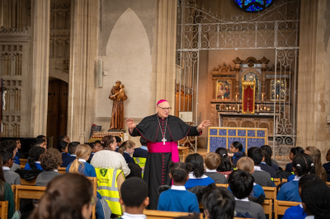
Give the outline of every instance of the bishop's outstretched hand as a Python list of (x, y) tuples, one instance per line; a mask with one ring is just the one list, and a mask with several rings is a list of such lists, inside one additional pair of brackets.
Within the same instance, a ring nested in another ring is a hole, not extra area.
[(210, 126), (210, 121), (209, 120), (205, 120), (197, 127), (197, 131), (201, 132), (203, 129), (209, 126)]
[(128, 118), (128, 119), (125, 120), (125, 122), (127, 125), (129, 130), (132, 131), (136, 126), (133, 119)]

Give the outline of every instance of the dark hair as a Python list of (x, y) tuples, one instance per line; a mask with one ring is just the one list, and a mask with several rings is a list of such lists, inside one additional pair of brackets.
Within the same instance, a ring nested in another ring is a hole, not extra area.
[(33, 147), (38, 147), (43, 143), (45, 142), (45, 139), (41, 138), (37, 138), (33, 141), (32, 146)]
[(296, 146), (298, 147), (292, 147), (290, 150), (291, 153), (293, 153), (293, 155), (302, 154), (304, 153), (304, 149), (302, 147)]
[(147, 141), (144, 137), (140, 137), (140, 143), (142, 146), (146, 146), (147, 145)]
[(186, 182), (188, 174), (191, 172), (192, 168), (192, 164), (190, 163), (185, 163), (179, 162), (173, 163), (175, 162), (171, 161), (169, 163), (170, 172), (172, 176), (173, 181), (177, 183), (182, 183)]
[(192, 164), (192, 168), (193, 174), (196, 178), (200, 178), (204, 173), (204, 162), (203, 158), (200, 154), (196, 153), (194, 154), (190, 154), (186, 157), (185, 162), (186, 163), (190, 163)]
[(303, 203), (306, 207), (305, 212), (309, 212), (313, 214), (315, 218), (316, 219), (330, 218), (330, 188), (323, 182), (319, 182), (310, 181), (304, 185), (301, 191), (301, 198)]
[(268, 145), (264, 145), (259, 148), (263, 151), (262, 152), (263, 156), (265, 159), (266, 164), (270, 166), (272, 166), (272, 160), (271, 158), (272, 154), (272, 150), (270, 146)]
[(234, 141), (233, 143), (232, 141), (232, 146), (237, 149), (239, 149), (239, 151), (243, 151), (243, 145), (239, 142), (238, 141)]
[(124, 181), (121, 187), (121, 197), (125, 205), (125, 206), (132, 207), (139, 207), (148, 196), (148, 187), (144, 180), (135, 176)]
[(11, 159), (13, 159), (13, 152), (12, 152), (8, 150), (6, 151), (4, 152), (6, 153), (1, 153), (2, 158), (3, 162), (3, 165), (6, 164), (7, 161)]
[(248, 157), (249, 157), (253, 160), (255, 165), (259, 165), (261, 162), (263, 158), (262, 152), (260, 148), (256, 147), (250, 147), (252, 148), (248, 149)]
[(4, 151), (9, 150), (9, 151), (14, 152), (14, 150), (15, 150), (17, 146), (16, 147), (16, 142), (12, 140), (7, 140), (0, 142), (0, 150), (3, 151), (4, 154)]
[(68, 136), (66, 135), (63, 135), (59, 136), (59, 142), (62, 141), (64, 141), (64, 138)]
[(40, 159), (43, 170), (48, 171), (59, 169), (57, 168), (62, 165), (63, 162), (61, 153), (58, 150), (51, 148), (47, 150)]
[(60, 141), (58, 145), (58, 149), (61, 153), (63, 150), (66, 150), (64, 149), (68, 147), (68, 143), (64, 141)]
[(47, 136), (41, 135), (39, 135), (35, 138), (40, 139), (45, 138)]
[(209, 190), (204, 194), (202, 201), (204, 208), (208, 211), (209, 215), (209, 219), (230, 219), (234, 218), (235, 202), (235, 200), (233, 194), (226, 189), (220, 187), (215, 189)]
[(310, 155), (304, 154), (297, 154), (293, 159), (292, 163), (294, 168), (297, 175), (300, 176), (307, 174), (310, 172), (315, 173), (315, 168), (313, 163), (313, 159)]
[(93, 195), (93, 191), (91, 183), (87, 178), (82, 175), (78, 174), (67, 173), (56, 177), (48, 184), (45, 193), (42, 197), (38, 205), (33, 211), (30, 217), (32, 219), (64, 219), (68, 218), (73, 219), (78, 219), (83, 218), (82, 214), (82, 210), (83, 206), (90, 203)]
[(6, 182), (4, 177), (3, 168), (3, 163), (1, 155), (0, 157), (0, 188), (1, 186), (0, 193), (0, 201), (5, 201), (4, 197), (5, 187), (5, 182)]
[(114, 139), (115, 140), (114, 136), (110, 135), (106, 136), (104, 136), (101, 141), (102, 143), (103, 141), (103, 148), (107, 148), (110, 147), (110, 144), (114, 143)]
[(322, 178), (320, 178), (314, 174), (307, 174), (303, 176), (299, 179), (299, 186), (301, 189), (304, 185), (305, 187), (305, 184), (311, 181), (318, 182), (324, 182), (320, 179)]
[(229, 186), (231, 190), (236, 198), (241, 199), (245, 198), (249, 196), (253, 189), (254, 178), (251, 174), (244, 170), (234, 170), (229, 176), (228, 180)]
[(68, 150), (69, 154), (75, 154), (75, 153), (77, 146), (81, 143), (79, 142), (74, 141), (76, 142), (71, 142), (68, 146)]
[(45, 148), (41, 147), (32, 147), (29, 151), (29, 156), (27, 160), (27, 164), (28, 162), (31, 168), (31, 170), (37, 170), (37, 168), (35, 164), (35, 160), (36, 161), (40, 160), (40, 155), (42, 155), (46, 150)]
[(118, 143), (122, 142), (122, 139), (118, 136), (114, 136), (116, 140), (117, 144)]
[(217, 148), (215, 152), (220, 155), (221, 159), (221, 162), (218, 168), (217, 167), (217, 171), (222, 172), (230, 171), (232, 170), (232, 166), (230, 160), (228, 156), (227, 149), (223, 148), (219, 148), (221, 147)]

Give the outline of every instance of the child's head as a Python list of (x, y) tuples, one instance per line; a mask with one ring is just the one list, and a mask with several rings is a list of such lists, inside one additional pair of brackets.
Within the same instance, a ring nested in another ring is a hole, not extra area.
[(234, 218), (235, 200), (233, 194), (226, 189), (224, 188), (218, 187), (220, 188), (213, 189), (206, 192), (203, 196), (202, 203), (204, 207), (205, 218), (214, 219), (230, 219)]
[(307, 183), (311, 181), (318, 182), (318, 181), (322, 182), (322, 181), (319, 177), (314, 174), (307, 174), (303, 176), (299, 179), (299, 194), (301, 197), (301, 190)]
[(68, 174), (63, 174), (54, 178), (48, 185), (45, 192), (37, 206), (33, 211), (31, 218), (41, 219), (42, 218), (58, 218), (87, 219), (91, 217), (91, 213), (93, 208), (93, 189), (90, 181), (85, 177), (81, 175), (66, 173)]
[(124, 181), (120, 189), (121, 195), (120, 199), (120, 203), (125, 206), (125, 210), (128, 211), (128, 209), (135, 208), (142, 208), (142, 210), (149, 204), (148, 191), (148, 187), (146, 183), (140, 178), (136, 177), (132, 177)]
[(122, 83), (120, 86), (120, 88), (124, 88), (125, 87)]
[(261, 150), (264, 158), (267, 165), (272, 166), (272, 162), (271, 158), (272, 154), (272, 150), (270, 146), (266, 145), (264, 145), (260, 147)]
[(304, 185), (301, 191), (301, 197), (304, 211), (309, 215), (314, 215), (315, 219), (317, 219), (330, 218), (330, 188), (323, 182), (317, 181), (319, 182), (310, 181)]
[(21, 149), (21, 143), (20, 139), (15, 139), (15, 141), (17, 149)]
[(188, 174), (191, 172), (192, 166), (190, 163), (183, 163), (179, 162), (173, 163), (175, 162), (170, 161), (169, 166), (170, 170), (169, 177), (173, 179), (174, 185), (179, 185), (177, 184), (184, 185), (188, 179)]
[(297, 154), (302, 154), (304, 153), (304, 149), (302, 147), (296, 146), (298, 147), (294, 147), (290, 149), (290, 154), (289, 156), (290, 160), (293, 160), (294, 156), (299, 155)]
[(10, 150), (5, 150), (4, 153), (1, 153), (3, 162), (3, 166), (12, 167), (13, 163), (13, 152), (9, 151)]
[(110, 135), (106, 136), (104, 136), (101, 141), (102, 145), (103, 143), (103, 148), (108, 150), (115, 151), (117, 146), (116, 138), (114, 136)]
[(7, 140), (0, 142), (0, 150), (1, 150), (0, 152), (1, 154), (7, 151), (11, 151), (13, 154), (13, 156), (15, 156), (17, 151), (17, 146), (15, 142), (16, 141), (10, 140)]
[(69, 172), (74, 173), (80, 173), (79, 168), (80, 165), (83, 165), (82, 162), (79, 161), (79, 159), (88, 160), (92, 151), (91, 147), (89, 145), (83, 144), (79, 144), (76, 148), (75, 154), (76, 152), (76, 159), (72, 163), (70, 167)]
[(32, 147), (29, 151), (29, 156), (27, 160), (27, 161), (29, 164), (31, 168), (31, 169), (35, 169), (37, 168), (35, 164), (36, 161), (40, 161), (41, 156), (46, 150), (45, 148), (41, 147)]
[(217, 169), (221, 162), (221, 158), (219, 154), (212, 152), (208, 153), (205, 157), (205, 164), (206, 168), (210, 170), (214, 170)]
[(69, 154), (71, 154), (75, 155), (76, 154), (76, 150), (77, 146), (81, 143), (79, 142), (71, 142), (68, 146), (68, 150)]
[(262, 152), (260, 148), (256, 147), (251, 147), (248, 151), (248, 157), (250, 157), (253, 161), (256, 166), (260, 164), (263, 158)]
[(114, 136), (116, 140), (117, 146), (118, 147), (121, 145), (122, 139), (118, 136)]
[(230, 151), (233, 153), (241, 151), (243, 151), (243, 146), (240, 142), (236, 141), (234, 141), (231, 145), (230, 147)]
[(129, 154), (133, 154), (135, 149), (135, 143), (133, 141), (129, 140), (128, 140), (124, 142), (123, 143), (120, 147), (118, 151), (119, 153), (123, 154), (125, 152)]
[(229, 175), (228, 182), (231, 190), (236, 198), (241, 199), (248, 197), (251, 192), (252, 192), (253, 188), (254, 179), (252, 175), (251, 174), (244, 170), (235, 170)]
[(326, 160), (329, 161), (330, 161), (330, 148), (327, 152), (326, 156)]
[(252, 159), (248, 157), (243, 157), (239, 159), (236, 166), (237, 166), (237, 169), (242, 170), (244, 170), (250, 173), (251, 175), (254, 171), (254, 163)]
[(59, 141), (64, 141), (68, 143), (69, 145), (70, 141), (70, 137), (66, 135), (62, 135), (59, 137)]
[(227, 149), (223, 148), (219, 148), (221, 147), (217, 148), (215, 152), (220, 155), (221, 159), (221, 162), (217, 169), (217, 171), (222, 172), (231, 171), (232, 167), (230, 160), (228, 156), (228, 154)]
[(140, 137), (140, 142), (141, 146), (147, 146), (147, 141), (144, 137)]
[(37, 146), (42, 147), (46, 149), (47, 149), (47, 138), (43, 135), (39, 135), (35, 140), (33, 144), (33, 147)]
[(61, 151), (59, 152), (68, 153), (68, 143), (65, 141), (60, 141), (58, 147), (58, 149)]
[(43, 170), (47, 171), (51, 171), (56, 170), (61, 166), (63, 162), (61, 153), (58, 150), (51, 148), (47, 150), (40, 159)]
[(293, 170), (295, 174), (295, 175), (299, 176), (303, 176), (303, 175), (307, 174), (312, 171), (313, 165), (314, 167), (313, 159), (312, 157), (306, 154), (299, 154), (294, 157), (292, 162), (293, 166)]
[(102, 147), (101, 141), (95, 141), (94, 144), (93, 148), (93, 152), (95, 153), (99, 151), (103, 150), (103, 145)]
[(190, 163), (192, 164), (192, 168), (193, 174), (196, 178), (201, 178), (204, 173), (204, 162), (203, 158), (200, 154), (196, 153), (194, 154), (190, 154), (186, 157), (185, 162), (186, 163)]

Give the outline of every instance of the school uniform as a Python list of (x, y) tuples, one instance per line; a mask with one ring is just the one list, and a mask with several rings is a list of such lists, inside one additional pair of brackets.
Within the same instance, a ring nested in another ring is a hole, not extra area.
[(278, 168), (279, 166), (279, 165), (277, 161), (273, 159), (271, 159), (272, 163), (273, 164), (275, 164)]
[(124, 160), (125, 158), (126, 163), (135, 163), (134, 159), (129, 155), (131, 154), (128, 154), (125, 150), (123, 153)]
[(9, 167), (5, 166), (3, 166), (3, 172), (5, 180), (5, 181), (11, 185), (19, 185), (21, 184), (20, 175), (15, 172), (11, 171)]
[(46, 171), (42, 172), (37, 176), (35, 184), (37, 186), (47, 186), (47, 185), (51, 180), (57, 176), (61, 175), (62, 174), (57, 172), (59, 171), (55, 170), (50, 170), (52, 171)]
[(291, 207), (286, 210), (284, 215), (282, 219), (299, 219), (304, 218), (308, 215), (304, 212), (302, 204), (299, 204), (299, 205)]
[(244, 156), (244, 153), (241, 151), (237, 152), (235, 152), (233, 157), (232, 162), (234, 165), (235, 167), (237, 163), (237, 162), (240, 158)]
[[(41, 166), (40, 161), (35, 161), (35, 164), (38, 170), (43, 170), (43, 168)], [(27, 162), (24, 168), (26, 170), (31, 170), (30, 164), (28, 163)]]
[(118, 219), (122, 218), (123, 219), (145, 219), (147, 218), (146, 215), (140, 214), (130, 214), (126, 212), (122, 213), (124, 214)]
[(301, 199), (299, 195), (299, 185), (298, 185), (300, 177), (296, 176), (295, 177), (292, 181), (283, 184), (277, 195), (277, 200), (287, 201), (300, 202), (301, 202)]
[(222, 174), (217, 172), (216, 169), (212, 170), (206, 169), (206, 172), (204, 174), (209, 177), (215, 181), (215, 183), (224, 184), (228, 183), (227, 182), (227, 181), (226, 177)]
[(330, 162), (323, 164), (323, 166), (327, 173), (327, 181), (330, 182)]
[(63, 157), (63, 162), (61, 166), (62, 167), (66, 167), (76, 159), (76, 155), (75, 154), (71, 154), (68, 156)]
[(270, 187), (275, 185), (274, 184), (271, 180), (271, 177), (269, 173), (265, 171), (262, 170), (261, 167), (257, 166), (254, 166), (255, 171), (254, 172), (252, 175), (254, 178), (256, 183), (261, 186), (266, 186)]
[(171, 189), (165, 191), (161, 193), (158, 201), (158, 205), (157, 210), (169, 211), (182, 212), (193, 212), (200, 213), (198, 201), (196, 195), (186, 190), (185, 186), (177, 186), (173, 185), (172, 184)]
[(259, 165), (261, 169), (269, 173), (272, 179), (273, 178), (277, 178), (276, 174), (275, 169), (270, 166), (264, 162), (261, 162)]
[(135, 148), (133, 155), (133, 157), (138, 157), (147, 158), (148, 152), (148, 148), (146, 146), (142, 146), (138, 148)]
[(292, 172), (293, 170), (293, 163), (291, 162), (287, 164), (285, 168), (285, 171), (288, 172)]
[(213, 183), (215, 183), (215, 181), (209, 177), (205, 175), (201, 176), (200, 178), (196, 178), (193, 174), (194, 173), (189, 173), (189, 179), (186, 183), (185, 185), (186, 189), (189, 189), (196, 186), (207, 186)]
[[(82, 174), (86, 176), (87, 177), (96, 177), (96, 175), (95, 168), (90, 164), (85, 161), (87, 160), (82, 159), (78, 159), (79, 162), (82, 162), (83, 165), (79, 165), (78, 171)], [(66, 171), (68, 173), (72, 163), (71, 163), (67, 166)]]
[(90, 156), (86, 162), (89, 163), (90, 163), (95, 153), (93, 151), (90, 155)]
[(248, 200), (248, 198), (238, 199), (235, 196), (235, 203), (236, 201), (235, 210), (236, 212), (243, 213), (243, 214), (246, 212), (252, 216), (252, 218), (261, 219), (266, 219), (266, 217), (263, 209), (261, 205)]
[(9, 169), (14, 172), (18, 169), (21, 169), (20, 165), (13, 163), (12, 167)]

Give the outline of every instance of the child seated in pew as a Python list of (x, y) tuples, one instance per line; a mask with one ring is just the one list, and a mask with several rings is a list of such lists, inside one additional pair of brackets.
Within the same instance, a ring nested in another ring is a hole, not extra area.
[(30, 217), (32, 219), (42, 219), (46, 218), (48, 219), (71, 218), (90, 219), (93, 207), (95, 203), (95, 199), (93, 196), (93, 189), (90, 181), (85, 177), (79, 174), (62, 174), (54, 178), (48, 185), (45, 192), (37, 206)]
[(134, 159), (132, 157), (133, 154), (135, 149), (135, 143), (133, 141), (129, 140), (128, 140), (124, 142), (120, 145), (120, 146), (118, 150), (118, 152), (122, 154), (127, 164), (131, 163), (135, 163)]
[[(304, 210), (302, 204), (299, 204), (299, 205), (291, 207), (286, 210), (284, 215), (282, 219), (296, 219), (305, 218), (307, 215)], [(315, 182), (322, 182), (322, 180), (317, 176), (313, 174), (308, 174), (301, 177), (301, 179), (299, 181), (299, 194), (301, 198), (301, 190), (307, 183), (312, 181)]]
[(273, 159), (272, 156), (272, 152), (273, 154), (272, 148), (268, 145), (264, 145), (260, 147), (262, 151), (265, 151), (263, 152), (267, 153), (267, 158), (265, 160), (266, 163), (270, 166), (275, 169), (275, 171), (279, 169), (280, 168), (278, 162)]
[(304, 219), (321, 219), (330, 218), (330, 189), (328, 185), (325, 184), (327, 183), (321, 182), (314, 182), (312, 181), (307, 183), (303, 187), (301, 191), (301, 195), (302, 203), (304, 210), (308, 216)]
[(90, 156), (88, 160), (86, 161), (89, 163), (90, 163), (95, 153), (99, 151), (103, 150), (103, 145), (102, 147), (101, 141), (98, 140), (96, 141), (95, 142), (90, 144), (90, 145), (92, 149), (92, 151)]
[(70, 156), (68, 152), (68, 145), (70, 144), (65, 141), (60, 141), (58, 144), (58, 150), (61, 152), (62, 158), (63, 161), (66, 157)]
[(254, 178), (256, 183), (261, 186), (269, 186), (267, 187), (275, 186), (275, 185), (271, 179), (271, 177), (269, 173), (265, 171), (263, 171), (259, 165), (261, 162), (263, 158), (263, 156), (260, 148), (256, 147), (251, 147), (248, 151), (248, 157), (249, 157), (253, 160), (254, 164), (254, 172), (252, 175)]
[(237, 162), (241, 157), (246, 156), (245, 152), (244, 151), (243, 146), (240, 142), (236, 141), (232, 143), (230, 147), (230, 152), (232, 152), (227, 155), (230, 157), (232, 157), (232, 162), (235, 167)]
[(317, 148), (314, 146), (309, 146), (305, 149), (304, 153), (310, 155), (313, 159), (315, 175), (319, 176), (323, 181), (324, 182), (328, 181), (327, 180), (327, 174), (325, 169), (323, 168), (321, 160), (321, 151)]
[(78, 173), (82, 174), (87, 177), (96, 177), (96, 175), (95, 168), (90, 164), (85, 161), (89, 158), (92, 151), (91, 147), (89, 145), (83, 144), (79, 144), (76, 148), (75, 152), (76, 158), (72, 163), (67, 166), (66, 171), (67, 172), (74, 173)]
[(192, 171), (193, 172), (189, 173), (189, 178), (187, 182), (185, 184), (186, 189), (190, 189), (196, 186), (207, 186), (213, 183), (215, 183), (214, 180), (204, 174), (204, 162), (203, 158), (200, 154), (196, 153), (194, 154), (190, 154), (186, 157), (185, 161), (186, 165), (187, 163), (191, 163), (192, 167)]
[(265, 219), (266, 217), (263, 209), (261, 205), (248, 200), (248, 197), (251, 193), (253, 189), (254, 178), (251, 174), (244, 170), (234, 170), (230, 175), (228, 179), (228, 181), (230, 189), (235, 197), (236, 203), (235, 207), (235, 211), (243, 214), (247, 212), (248, 214), (252, 216), (252, 218), (261, 219)]
[(24, 168), (26, 170), (43, 170), (41, 164), (40, 165), (40, 161), (42, 154), (47, 150), (43, 147), (42, 147), (34, 146), (36, 147), (32, 147), (29, 151), (29, 156), (27, 160), (27, 162)]
[(63, 165), (62, 163), (61, 167), (66, 167), (76, 159), (76, 150), (77, 146), (81, 143), (79, 142), (70, 142), (68, 146), (68, 150), (69, 156), (65, 156), (63, 159)]
[(293, 170), (295, 174), (295, 178), (291, 181), (283, 184), (280, 189), (277, 195), (277, 200), (287, 201), (300, 202), (301, 202), (301, 199), (299, 195), (299, 188), (298, 184), (301, 177), (307, 174), (311, 173), (315, 173), (314, 168), (313, 158), (310, 156), (306, 154), (297, 154), (293, 159)]
[(232, 164), (228, 156), (228, 154), (227, 149), (218, 147), (215, 152), (215, 153), (219, 154), (221, 158), (221, 162), (217, 169), (218, 172), (222, 174), (223, 174), (227, 179), (233, 170)]
[(326, 160), (329, 162), (323, 164), (323, 168), (326, 170), (327, 174), (327, 181), (330, 182), (330, 148), (327, 152), (326, 156)]
[(304, 153), (304, 149), (302, 147), (296, 146), (298, 147), (293, 147), (290, 149), (290, 153), (289, 157), (291, 161), (291, 162), (286, 165), (285, 170), (287, 172), (293, 172), (293, 166), (292, 162), (294, 157), (299, 154), (303, 154)]
[(210, 152), (205, 157), (205, 165), (206, 169), (205, 174), (206, 175), (213, 179), (216, 182), (214, 183), (225, 184), (227, 183), (227, 181), (226, 177), (222, 174), (217, 172), (217, 168), (220, 164), (221, 163), (221, 159), (220, 155), (216, 153)]
[(61, 165), (63, 161), (62, 160), (62, 155), (57, 149), (51, 148), (50, 148), (43, 154), (40, 160), (41, 161), (41, 165), (44, 171), (39, 174), (36, 179), (35, 185), (38, 186), (47, 186), (48, 183), (55, 177), (62, 174), (58, 173), (58, 169)]
[[(3, 152), (8, 151), (12, 152), (15, 157), (17, 150), (17, 146), (15, 142), (16, 141), (10, 140), (5, 140), (0, 142), (0, 148)], [(9, 169), (12, 171), (16, 171), (17, 169), (21, 169), (21, 168), (18, 164), (14, 163), (13, 163), (12, 167)]]
[(235, 201), (234, 196), (229, 191), (224, 188), (219, 187), (208, 191), (204, 194), (202, 201), (203, 207), (204, 207), (204, 211), (205, 219), (234, 219)]
[(147, 184), (141, 178), (133, 177), (132, 178), (125, 180), (122, 185), (120, 189), (121, 196), (119, 199), (120, 204), (125, 206), (125, 211), (122, 216), (121, 218), (126, 219), (146, 219), (146, 217), (143, 213), (145, 207), (149, 205), (148, 188)]
[(0, 153), (3, 161), (3, 165), (2, 170), (3, 168), (3, 174), (6, 182), (10, 184), (11, 185), (20, 185), (21, 183), (20, 175), (15, 172), (10, 170), (13, 164), (13, 156), (14, 156), (12, 152), (8, 150), (1, 150)]
[(170, 160), (169, 166), (170, 170), (169, 177), (173, 180), (173, 184), (171, 188), (161, 193), (158, 201), (158, 205), (157, 210), (169, 211), (182, 212), (194, 212), (199, 213), (199, 206), (198, 201), (196, 195), (186, 190), (185, 186), (184, 186), (188, 179), (188, 175), (191, 170), (192, 166), (190, 163), (186, 164), (180, 162), (174, 163)]

